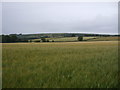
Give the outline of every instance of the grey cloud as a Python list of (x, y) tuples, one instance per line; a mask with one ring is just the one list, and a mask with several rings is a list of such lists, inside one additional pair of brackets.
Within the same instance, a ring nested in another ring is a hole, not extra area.
[(3, 6), (3, 33), (7, 34), (12, 33), (24, 33), (51, 32), (85, 32), (104, 33), (116, 33), (118, 32), (117, 27), (117, 19), (118, 21), (117, 14), (117, 3), (4, 3)]

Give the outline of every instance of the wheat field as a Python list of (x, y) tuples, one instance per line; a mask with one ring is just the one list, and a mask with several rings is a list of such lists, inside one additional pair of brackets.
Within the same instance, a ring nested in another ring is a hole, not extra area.
[(2, 56), (2, 70), (3, 70), (2, 74), (3, 80), (2, 79), (3, 88), (113, 88), (118, 87), (118, 42), (116, 41), (95, 41), (90, 42), (67, 42), (37, 43), (6, 43), (2, 44), (2, 51), (3, 49)]

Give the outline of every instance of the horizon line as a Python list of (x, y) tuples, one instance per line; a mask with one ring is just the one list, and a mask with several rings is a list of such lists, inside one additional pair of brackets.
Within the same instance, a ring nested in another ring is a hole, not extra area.
[(17, 34), (50, 34), (54, 33), (52, 34), (63, 33), (74, 33), (77, 34), (75, 33), (88, 34), (102, 34), (106, 35), (104, 34), (109, 35), (107, 34), (112, 35), (119, 35), (119, 33), (100, 33), (88, 32), (38, 32), (34, 33), (15, 33), (3, 34), (4, 33), (0, 34), (0, 35), (4, 35)]

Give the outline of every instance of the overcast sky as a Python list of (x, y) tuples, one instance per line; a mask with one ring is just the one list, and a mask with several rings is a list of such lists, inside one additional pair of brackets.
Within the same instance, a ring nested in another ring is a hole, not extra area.
[(38, 2), (34, 3), (34, 2), (21, 2), (14, 3), (16, 2), (7, 3), (9, 2), (6, 2), (2, 3), (2, 32), (3, 34), (20, 33), (62, 33), (74, 32), (99, 33), (118, 33), (118, 3), (116, 2), (84, 2), (86, 3), (80, 2), (74, 2), (76, 3), (70, 2), (57, 2), (59, 3), (51, 2), (44, 2), (46, 3)]

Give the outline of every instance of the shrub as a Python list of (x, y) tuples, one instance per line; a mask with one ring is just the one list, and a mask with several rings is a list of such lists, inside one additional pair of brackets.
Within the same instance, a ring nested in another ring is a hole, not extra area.
[(40, 42), (38, 39), (37, 41), (33, 41), (36, 42)]
[(45, 38), (41, 38), (42, 42), (46, 42), (46, 39)]
[(46, 41), (49, 42), (49, 40)]
[(79, 36), (78, 39), (78, 41), (83, 41), (83, 36)]

